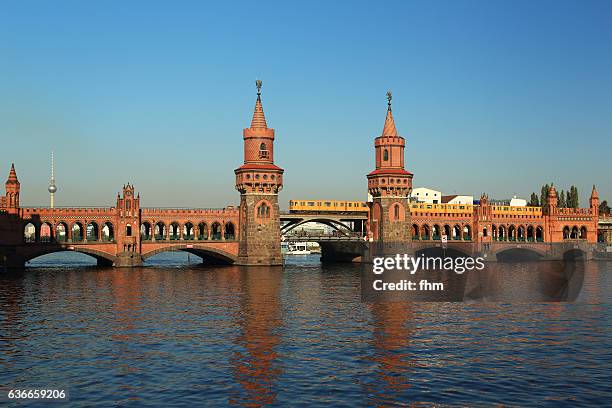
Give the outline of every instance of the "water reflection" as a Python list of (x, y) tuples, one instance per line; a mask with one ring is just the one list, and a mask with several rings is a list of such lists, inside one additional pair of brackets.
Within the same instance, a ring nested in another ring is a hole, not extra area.
[(372, 346), (374, 353), (370, 360), (375, 364), (373, 372), (373, 381), (366, 382), (366, 394), (369, 398), (368, 404), (379, 406), (386, 406), (391, 403), (402, 401), (402, 397), (411, 385), (410, 380), (410, 369), (415, 365), (411, 359), (410, 348), (411, 338), (414, 332), (414, 312), (411, 304), (406, 302), (382, 302), (369, 305), (372, 316), (373, 331)]
[(276, 268), (165, 266), (129, 270), (63, 267), (31, 269), (22, 274), (0, 275), (0, 386), (69, 385), (72, 406), (146, 405), (159, 406), (229, 405), (369, 405), (384, 406), (414, 403), (467, 406), (505, 404), (521, 406), (565, 403), (569, 405), (603, 404), (608, 387), (610, 330), (609, 294), (612, 289), (612, 264), (587, 262), (584, 268), (561, 269), (548, 263), (492, 264), (487, 274), (464, 281), (465, 302), (361, 302), (359, 265), (322, 266), (314, 263)]
[(239, 347), (235, 352), (231, 360), (233, 376), (242, 389), (240, 393), (234, 393), (230, 400), (231, 404), (257, 407), (273, 403), (277, 395), (277, 388), (274, 384), (281, 371), (276, 348), (280, 342), (278, 330), (282, 324), (281, 313), (281, 303), (279, 295), (283, 270), (278, 267), (252, 267), (250, 268), (240, 268), (240, 284), (241, 292), (240, 307), (234, 316), (240, 328), (240, 333), (234, 341)]

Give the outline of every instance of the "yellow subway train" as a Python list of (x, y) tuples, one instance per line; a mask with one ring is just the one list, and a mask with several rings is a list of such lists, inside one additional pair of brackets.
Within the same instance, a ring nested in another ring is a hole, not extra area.
[(289, 205), (289, 211), (292, 213), (330, 213), (330, 212), (351, 214), (352, 213), (368, 213), (369, 208), (366, 202), (358, 201), (325, 200), (324, 200), (290, 200)]

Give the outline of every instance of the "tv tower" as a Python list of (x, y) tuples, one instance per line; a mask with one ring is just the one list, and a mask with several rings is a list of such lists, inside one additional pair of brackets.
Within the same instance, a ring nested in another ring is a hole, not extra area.
[(50, 194), (50, 207), (54, 209), (54, 199), (55, 193), (57, 189), (55, 182), (54, 169), (54, 154), (52, 150), (51, 155), (51, 172), (50, 183), (48, 189), (48, 190)]

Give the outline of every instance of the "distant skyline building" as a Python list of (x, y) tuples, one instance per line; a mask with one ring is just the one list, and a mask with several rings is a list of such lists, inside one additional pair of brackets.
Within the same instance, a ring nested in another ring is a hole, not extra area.
[(455, 195), (443, 195), (441, 201), (442, 204), (455, 204), (468, 205), (472, 205), (474, 201), (474, 197), (470, 195), (459, 195), (453, 194)]
[(49, 185), (48, 190), (50, 194), (50, 207), (54, 209), (54, 199), (57, 189), (55, 181), (54, 168), (54, 153), (52, 150), (51, 155), (51, 172), (50, 181)]
[(410, 196), (414, 201), (414, 199), (418, 202), (433, 204), (437, 204), (441, 203), (442, 192), (440, 191), (425, 187), (417, 187), (412, 190)]

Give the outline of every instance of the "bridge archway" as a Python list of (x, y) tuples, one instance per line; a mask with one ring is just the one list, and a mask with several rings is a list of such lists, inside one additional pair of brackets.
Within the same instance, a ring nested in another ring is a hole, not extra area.
[(116, 259), (116, 257), (107, 253), (82, 246), (75, 246), (73, 250), (63, 246), (52, 246), (48, 247), (44, 247), (31, 252), (27, 252), (23, 258), (24, 263), (31, 261), (39, 257), (50, 254), (64, 252), (78, 253), (87, 255), (95, 259), (99, 266), (112, 266)]
[(541, 259), (545, 255), (533, 249), (525, 248), (508, 248), (497, 253), (496, 257), (499, 262), (510, 262), (533, 261), (537, 261)]
[(202, 245), (196, 245), (187, 244), (183, 245), (175, 245), (159, 248), (142, 254), (142, 259), (144, 261), (158, 254), (166, 252), (173, 252), (180, 251), (187, 252), (200, 257), (205, 260), (206, 263), (217, 264), (225, 264), (229, 265), (235, 263), (237, 259), (236, 256), (225, 251), (215, 248)]
[(339, 235), (348, 236), (355, 234), (355, 233), (349, 226), (345, 224), (340, 221), (323, 217), (315, 217), (311, 218), (306, 218), (302, 220), (284, 225), (281, 229), (281, 235), (285, 235), (295, 230), (299, 227), (303, 226), (310, 223), (319, 224), (329, 227), (339, 234)]

